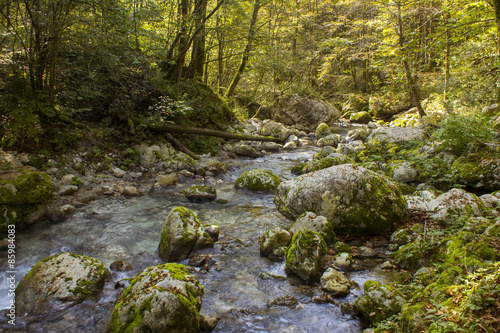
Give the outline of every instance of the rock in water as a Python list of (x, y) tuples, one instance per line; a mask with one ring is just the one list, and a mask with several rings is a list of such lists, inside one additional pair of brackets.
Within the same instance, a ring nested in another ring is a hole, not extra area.
[(365, 234), (379, 234), (389, 231), (393, 224), (398, 222), (403, 218), (406, 208), (406, 202), (399, 187), (384, 177), (370, 170), (351, 164), (344, 164), (335, 166), (304, 175), (281, 183), (276, 192), (274, 202), (278, 210), (287, 217), (295, 219), (307, 210), (326, 217), (332, 224), (336, 233)]
[(194, 276), (190, 275), (186, 267), (180, 264), (169, 263), (147, 268), (135, 277), (127, 288), (121, 294), (117, 300), (107, 332), (156, 332), (185, 333), (198, 332), (200, 328), (200, 318), (199, 311), (202, 303), (201, 298), (204, 293), (204, 288)]
[(311, 212), (306, 212), (299, 216), (294, 222), (290, 230), (292, 233), (296, 233), (301, 229), (309, 230), (317, 233), (324, 239), (327, 244), (331, 244), (336, 241), (336, 237), (333, 228), (332, 224), (323, 216), (319, 216)]
[(340, 111), (329, 104), (325, 102), (308, 98), (303, 98), (296, 95), (293, 95), (281, 101), (276, 107), (273, 112), (272, 118), (288, 126), (293, 126), (298, 129), (311, 132), (315, 130), (320, 123), (325, 123), (330, 125), (341, 117)]
[(326, 254), (327, 250), (326, 244), (320, 235), (311, 231), (300, 229), (293, 237), (291, 243), (286, 252), (286, 268), (304, 281), (314, 281), (318, 279), (323, 271), (324, 258)]
[(289, 231), (279, 227), (274, 228), (269, 230), (265, 232), (260, 243), (260, 251), (261, 255), (265, 256), (269, 256), (273, 254), (273, 252), (281, 247), (286, 247), (289, 245), (291, 237)]
[(212, 186), (199, 185), (195, 185), (184, 191), (183, 192), (186, 197), (191, 201), (198, 202), (202, 202), (211, 201), (215, 200), (217, 196), (216, 189)]
[(280, 183), (281, 179), (270, 171), (258, 169), (254, 169), (243, 173), (236, 179), (235, 186), (237, 188), (244, 188), (253, 191), (270, 192), (274, 192)]
[(214, 242), (210, 236), (206, 233), (198, 218), (197, 214), (187, 208), (181, 207), (175, 207), (170, 212), (164, 222), (161, 233), (159, 248), (159, 256), (166, 261), (178, 261), (187, 258), (191, 253), (204, 248), (213, 247)]
[(25, 277), (20, 282), (16, 289), (16, 306), (18, 315), (43, 316), (55, 310), (63, 310), (76, 304), (80, 303), (89, 298), (98, 298), (102, 291), (108, 271), (100, 261), (86, 256), (69, 253), (62, 253), (44, 259), (37, 263)]
[(349, 292), (350, 287), (351, 283), (344, 274), (332, 268), (328, 268), (322, 275), (320, 280), (322, 288), (326, 291), (333, 294), (334, 296), (341, 297), (346, 296)]

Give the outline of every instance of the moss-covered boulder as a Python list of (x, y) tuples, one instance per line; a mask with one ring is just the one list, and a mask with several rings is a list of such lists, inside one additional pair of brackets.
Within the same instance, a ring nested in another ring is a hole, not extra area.
[(195, 185), (184, 191), (183, 190), (183, 194), (191, 201), (198, 202), (212, 201), (216, 199), (217, 195), (216, 190), (213, 186), (199, 185)]
[(62, 253), (44, 259), (37, 263), (30, 271), (20, 282), (16, 289), (16, 307), (18, 316), (43, 316), (56, 311), (60, 311), (79, 303), (87, 299), (92, 298), (97, 300), (102, 292), (108, 272), (103, 264), (98, 260), (82, 255), (67, 253)]
[(8, 170), (0, 171), (0, 232), (6, 232), (8, 224), (15, 224), (17, 229), (21, 229), (35, 222), (42, 217), (47, 207), (47, 203), (52, 200), (54, 190), (49, 176), (42, 172), (35, 171), (24, 169), (14, 169)]
[(161, 258), (168, 262), (178, 261), (187, 258), (190, 254), (207, 247), (213, 247), (214, 241), (205, 231), (202, 224), (200, 222), (196, 213), (184, 207), (175, 207), (170, 211), (163, 224), (158, 251)]
[(319, 147), (331, 146), (332, 147), (337, 147), (340, 142), (342, 141), (342, 137), (338, 134), (331, 134), (317, 140), (316, 145)]
[(305, 212), (296, 219), (289, 230), (294, 234), (302, 229), (312, 231), (317, 233), (324, 239), (327, 244), (332, 244), (336, 241), (336, 237), (333, 228), (332, 224), (323, 216), (318, 215), (312, 212)]
[(483, 215), (484, 207), (480, 199), (475, 195), (460, 189), (455, 188), (447, 192), (428, 202), (429, 211), (433, 211), (431, 217), (438, 221), (448, 224), (453, 224), (456, 220), (457, 217), (465, 215), (481, 216)]
[(324, 258), (326, 254), (327, 250), (326, 244), (320, 235), (311, 231), (300, 229), (293, 237), (289, 247), (286, 252), (286, 267), (288, 271), (294, 274), (306, 282), (311, 281), (316, 281), (321, 276), (323, 269)]
[(261, 255), (268, 257), (272, 259), (276, 259), (280, 257), (276, 251), (281, 248), (285, 247), (285, 248), (289, 245), (291, 238), (290, 232), (284, 229), (279, 227), (274, 227), (276, 228), (271, 229), (264, 233), (261, 239), (260, 246), (260, 251)]
[(406, 303), (400, 292), (396, 289), (389, 285), (382, 285), (376, 281), (370, 280), (364, 283), (364, 296), (358, 299), (354, 304), (360, 315), (365, 321), (373, 323), (379, 322), (391, 316), (400, 312), (402, 307)]
[(199, 312), (202, 303), (201, 298), (204, 293), (204, 288), (194, 276), (190, 274), (185, 266), (180, 264), (169, 263), (147, 268), (135, 277), (130, 284), (120, 295), (116, 302), (107, 332), (119, 333), (124, 332), (161, 332), (184, 333), (198, 332), (200, 328), (200, 317)]
[(367, 112), (366, 111), (362, 111), (360, 112), (356, 112), (351, 114), (350, 117), (350, 121), (356, 123), (364, 124), (368, 124), (372, 119), (371, 115)]
[(261, 135), (266, 136), (274, 137), (283, 140), (287, 139), (290, 134), (292, 134), (291, 130), (289, 129), (281, 123), (280, 123), (273, 121), (267, 121), (261, 130)]
[(399, 187), (381, 175), (353, 164), (342, 164), (301, 176), (281, 183), (275, 194), (274, 202), (278, 210), (287, 217), (294, 219), (307, 211), (326, 217), (332, 224), (336, 233), (365, 234), (379, 234), (389, 231), (394, 223), (400, 222), (405, 213), (406, 203)]
[(321, 123), (316, 127), (315, 131), (315, 135), (317, 140), (318, 140), (332, 134), (332, 133), (329, 126), (325, 123)]
[(270, 171), (266, 170), (259, 169), (255, 169), (243, 173), (236, 179), (235, 186), (237, 188), (244, 188), (252, 191), (265, 192), (274, 192), (278, 186), (281, 182), (281, 179)]
[(349, 292), (350, 287), (351, 283), (343, 273), (332, 268), (328, 268), (321, 277), (320, 281), (322, 289), (332, 294), (337, 297), (342, 297), (346, 296)]
[(314, 159), (311, 161), (305, 162), (294, 168), (292, 171), (295, 174), (303, 174), (328, 168), (332, 166), (344, 164), (352, 164), (356, 162), (347, 156), (338, 153), (334, 153), (326, 157), (318, 159)]
[(242, 156), (252, 158), (256, 158), (262, 155), (253, 147), (249, 145), (244, 144), (240, 144), (234, 148), (234, 153), (240, 156)]

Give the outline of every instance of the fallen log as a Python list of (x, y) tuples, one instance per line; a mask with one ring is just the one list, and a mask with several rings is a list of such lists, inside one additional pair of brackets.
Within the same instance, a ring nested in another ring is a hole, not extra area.
[(159, 123), (146, 123), (146, 129), (156, 131), (175, 133), (190, 134), (195, 134), (209, 136), (213, 136), (228, 139), (245, 140), (256, 141), (273, 142), (280, 143), (283, 141), (278, 138), (254, 135), (251, 135), (232, 133), (204, 128), (188, 127), (173, 124), (165, 123), (157, 124)]
[(163, 136), (181, 151), (183, 152), (192, 158), (196, 160), (198, 160), (201, 158), (190, 150), (186, 147), (177, 139), (171, 134), (168, 132), (163, 132)]

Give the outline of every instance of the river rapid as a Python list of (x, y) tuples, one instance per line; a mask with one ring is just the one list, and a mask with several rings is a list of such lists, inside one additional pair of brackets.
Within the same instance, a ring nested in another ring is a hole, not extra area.
[[(2, 331), (29, 332), (105, 332), (116, 298), (123, 289), (114, 287), (121, 280), (132, 277), (147, 267), (163, 263), (157, 254), (163, 220), (174, 206), (184, 206), (197, 212), (202, 223), (219, 225), (221, 233), (219, 241), (213, 249), (206, 249), (201, 252), (212, 256), (209, 270), (198, 270), (195, 274), (205, 288), (201, 313), (221, 318), (214, 332), (334, 332), (351, 333), (363, 331), (359, 319), (340, 313), (340, 303), (352, 302), (362, 294), (363, 282), (373, 279), (384, 283), (394, 278), (394, 274), (378, 270), (378, 262), (373, 262), (371, 266), (345, 273), (347, 277), (357, 283), (361, 288), (352, 288), (349, 296), (337, 299), (336, 303), (316, 304), (311, 298), (322, 295), (318, 284), (305, 285), (292, 276), (287, 277), (284, 262), (273, 262), (259, 255), (259, 237), (267, 230), (277, 226), (288, 228), (292, 222), (280, 214), (274, 206), (272, 194), (255, 193), (234, 189), (234, 182), (241, 173), (256, 168), (267, 169), (280, 176), (283, 180), (293, 178), (289, 170), (298, 163), (311, 158), (316, 151), (312, 148), (302, 148), (290, 152), (286, 151), (255, 159), (227, 160), (228, 172), (214, 180), (218, 199), (225, 199), (228, 203), (193, 203), (177, 192), (196, 184), (202, 184), (203, 180), (190, 180), (144, 196), (130, 199), (102, 198), (81, 209), (70, 219), (58, 224), (43, 222), (38, 223), (26, 231), (18, 231), (16, 235), (16, 282), (20, 281), (39, 260), (62, 252), (70, 252), (87, 255), (102, 261), (107, 267), (115, 260), (122, 259), (129, 261), (135, 270), (127, 272), (112, 272), (113, 280), (107, 283), (99, 300), (88, 300), (61, 312), (56, 312), (42, 319), (18, 318), (15, 330), (7, 324), (0, 324)], [(7, 276), (3, 273), (0, 277), (0, 309), (6, 309), (9, 304)], [(272, 300), (287, 295), (292, 296), (299, 301), (295, 307), (271, 305)], [(2, 272), (8, 271), (6, 254), (0, 258), (0, 268)], [(0, 316), (0, 322), (6, 322), (5, 311)], [(272, 278), (265, 272), (287, 278)], [(187, 264), (188, 259), (181, 262)]]

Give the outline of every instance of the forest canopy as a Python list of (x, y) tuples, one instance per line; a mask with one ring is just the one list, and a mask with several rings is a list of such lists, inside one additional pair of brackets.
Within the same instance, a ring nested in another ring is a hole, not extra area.
[[(78, 131), (69, 137), (65, 130), (69, 126), (74, 130), (81, 121), (104, 122), (132, 133), (144, 118), (162, 116), (166, 121), (181, 122), (191, 110), (201, 118), (187, 125), (209, 126), (231, 119), (229, 107), (244, 110), (244, 116), (252, 116), (252, 106), (271, 107), (282, 95), (295, 94), (320, 97), (339, 107), (352, 95), (373, 96), (407, 100), (424, 116), (423, 101), (437, 103), (450, 112), (461, 106), (479, 107), (499, 101), (499, 67), (500, 41), (498, 31), (500, 20), (500, 5), (498, 1), (417, 1), (359, 0), (329, 1), (321, 0), (291, 1), (179, 0), (175, 1), (131, 0), (127, 1), (67, 0), (1, 0), (0, 5), (0, 86), (1, 146), (7, 147), (33, 148), (33, 142), (49, 142), (58, 149), (70, 149), (78, 138)], [(211, 106), (199, 105), (210, 95)]]

